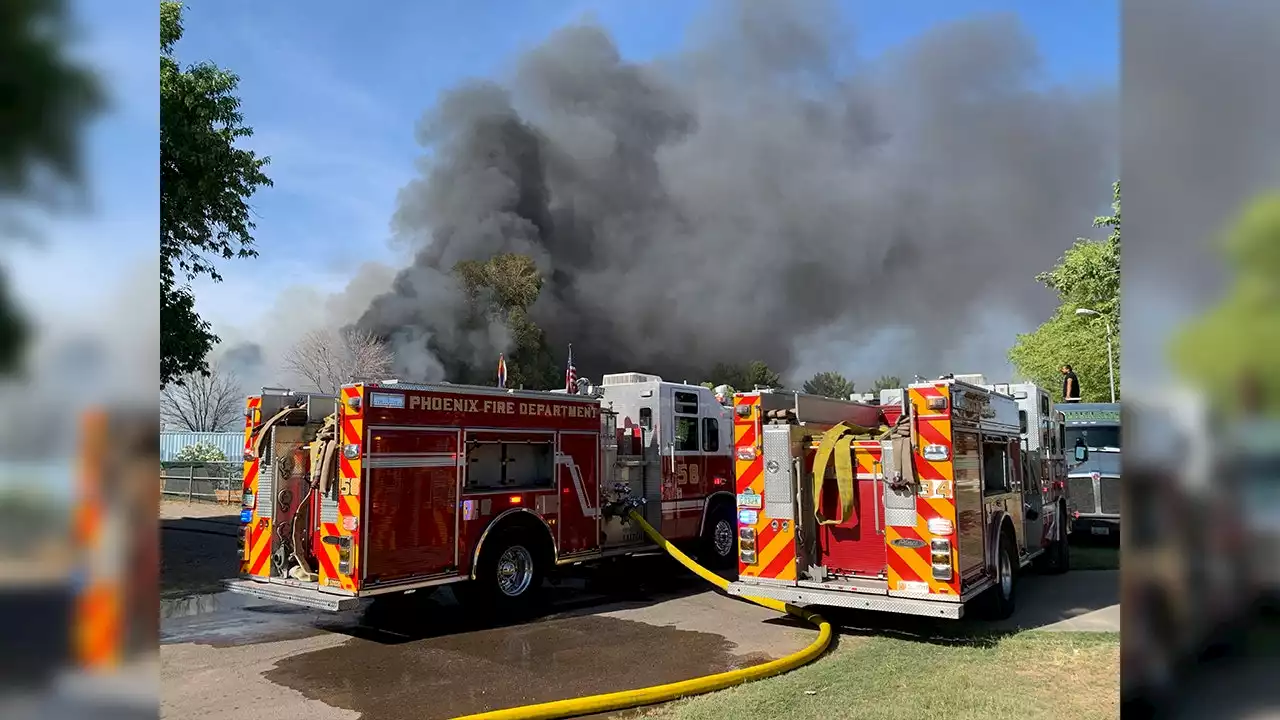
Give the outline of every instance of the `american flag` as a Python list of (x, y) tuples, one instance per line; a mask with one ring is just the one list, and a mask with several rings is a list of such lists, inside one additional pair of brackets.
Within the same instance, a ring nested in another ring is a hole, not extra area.
[(505, 390), (507, 378), (507, 372), (504, 354), (500, 354), (497, 371), (497, 387)]
[(574, 394), (577, 392), (576, 383), (576, 369), (573, 362), (572, 355), (572, 346), (570, 343), (568, 351), (568, 358), (565, 376), (565, 388), (567, 393)]

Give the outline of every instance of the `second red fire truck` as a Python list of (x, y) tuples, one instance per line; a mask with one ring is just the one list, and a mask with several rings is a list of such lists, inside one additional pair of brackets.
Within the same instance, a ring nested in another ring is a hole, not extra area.
[(444, 384), (420, 385), (394, 381), (345, 385), (337, 397), (268, 389), (247, 400), (241, 545), (241, 578), (230, 587), (235, 592), (322, 609), (339, 610), (354, 606), (362, 597), (398, 594), (459, 582), (497, 603), (514, 606), (527, 601), (554, 568), (651, 548), (636, 524), (624, 521), (627, 509), (638, 499), (647, 520), (671, 540), (694, 544), (704, 564), (732, 567), (736, 552), (732, 417), (709, 389), (633, 372), (605, 376), (600, 386), (572, 394)]
[(728, 587), (731, 594), (775, 599), (798, 605), (832, 606), (960, 619), (970, 601), (983, 597), (994, 617), (1007, 617), (1013, 612), (1017, 571), (1037, 560), (1054, 571), (1065, 571), (1069, 562), (1063, 419), (1045, 391), (1033, 385), (988, 385), (979, 377), (947, 377), (938, 381), (913, 383), (906, 389), (882, 391), (879, 405), (766, 392), (738, 393), (734, 398), (736, 483), (739, 530), (739, 580)]

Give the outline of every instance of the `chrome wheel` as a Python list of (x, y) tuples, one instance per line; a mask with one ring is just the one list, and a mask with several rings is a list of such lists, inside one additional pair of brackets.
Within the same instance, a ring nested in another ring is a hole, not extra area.
[(1013, 574), (1009, 554), (1006, 550), (1002, 550), (999, 561), (1000, 587), (1002, 595), (1006, 599), (1012, 597), (1013, 581)]
[(720, 520), (716, 524), (713, 530), (713, 546), (717, 554), (721, 557), (727, 557), (733, 552), (734, 540), (734, 529), (731, 523), (725, 520)]
[(502, 593), (509, 597), (517, 597), (527, 591), (531, 585), (534, 574), (534, 561), (532, 555), (524, 546), (515, 545), (506, 549), (499, 558), (497, 564), (497, 586)]

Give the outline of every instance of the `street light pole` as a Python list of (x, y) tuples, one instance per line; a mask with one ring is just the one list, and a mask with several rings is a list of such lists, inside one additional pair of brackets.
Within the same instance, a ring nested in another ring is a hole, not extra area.
[(1112, 330), (1109, 320), (1096, 310), (1085, 308), (1079, 308), (1074, 312), (1078, 315), (1093, 316), (1100, 317), (1104, 322), (1106, 331), (1108, 362), (1109, 385), (1111, 402), (1116, 403), (1115, 387)]

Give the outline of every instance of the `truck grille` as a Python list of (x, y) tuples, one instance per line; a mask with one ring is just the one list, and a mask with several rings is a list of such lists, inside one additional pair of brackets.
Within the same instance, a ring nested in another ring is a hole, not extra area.
[(1093, 482), (1091, 477), (1068, 477), (1067, 486), (1070, 501), (1074, 504), (1076, 511), (1083, 513), (1093, 513), (1097, 511), (1097, 504), (1093, 488)]
[(1121, 498), (1120, 479), (1113, 477), (1104, 477), (1100, 479), (1101, 514), (1120, 514)]

